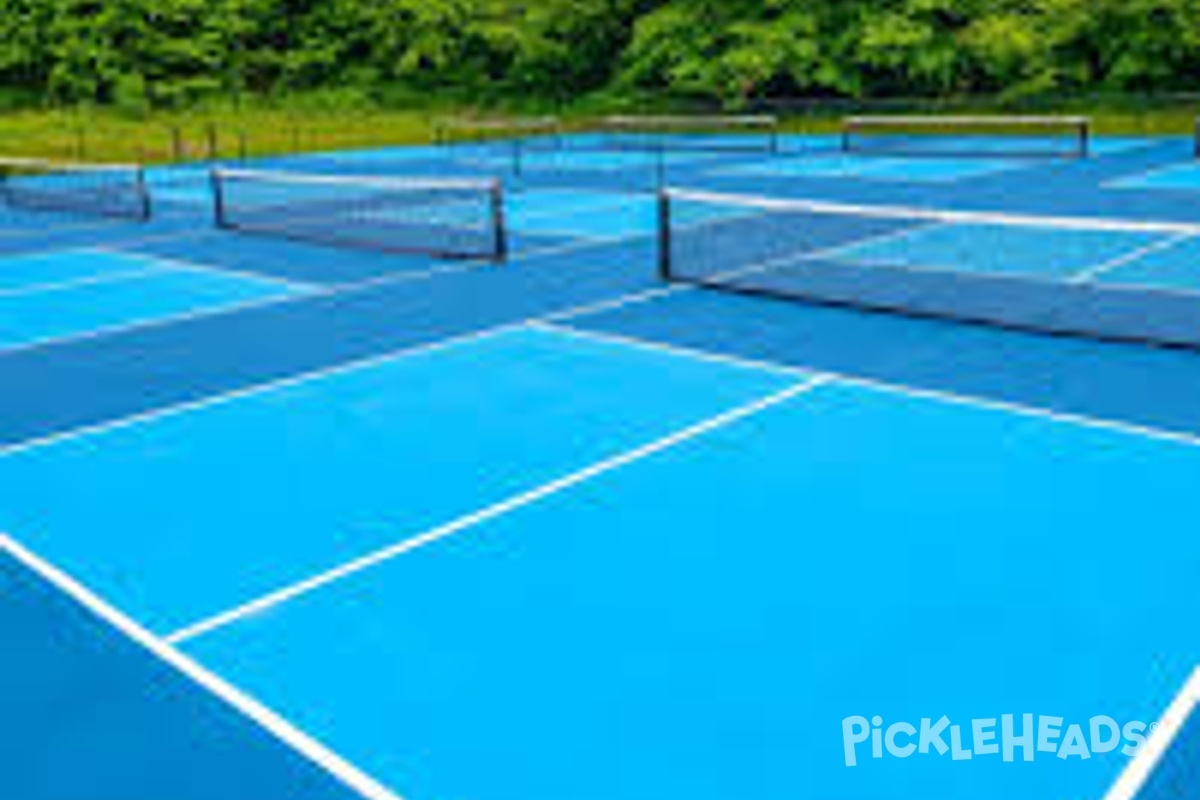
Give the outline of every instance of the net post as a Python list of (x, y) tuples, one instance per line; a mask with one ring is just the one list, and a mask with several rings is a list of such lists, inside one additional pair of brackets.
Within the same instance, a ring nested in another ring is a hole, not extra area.
[(230, 229), (226, 214), (224, 188), (223, 182), (219, 170), (214, 168), (209, 172), (210, 183), (213, 200), (213, 220), (216, 227), (222, 229)]
[(1078, 134), (1078, 143), (1079, 147), (1078, 154), (1080, 158), (1085, 158), (1089, 157), (1091, 149), (1091, 124), (1089, 119), (1081, 119), (1079, 123)]
[(138, 215), (140, 220), (147, 221), (151, 219), (152, 213), (152, 206), (151, 195), (148, 188), (144, 165), (138, 165), (135, 172), (135, 181), (138, 200)]
[(502, 182), (498, 180), (492, 184), (489, 195), (490, 200), (494, 242), (493, 261), (499, 265), (507, 261), (509, 248)]
[(671, 223), (671, 207), (669, 190), (665, 187), (659, 187), (657, 201), (658, 212), (657, 217), (657, 239), (658, 249), (657, 267), (660, 280), (666, 283), (672, 282)]
[(845, 119), (842, 123), (841, 130), (840, 145), (840, 149), (842, 153), (846, 154), (851, 152), (851, 139), (853, 123), (852, 119)]
[(178, 125), (171, 125), (170, 132), (172, 159), (173, 163), (180, 163), (185, 160), (184, 153), (184, 147), (182, 131)]
[(11, 170), (9, 166), (0, 163), (0, 205), (10, 205), (10, 184)]
[(1197, 159), (1200, 159), (1200, 117), (1197, 117), (1195, 122), (1194, 141), (1193, 147), (1194, 155)]

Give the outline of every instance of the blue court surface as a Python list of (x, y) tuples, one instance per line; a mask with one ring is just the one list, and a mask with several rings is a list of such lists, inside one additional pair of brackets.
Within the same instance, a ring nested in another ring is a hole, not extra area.
[[(0, 797), (22, 800), (353, 800), (729, 800), (900, 800), (1155, 800), (1200, 798), (1200, 633), (1196, 632), (1200, 513), (1200, 357), (1195, 348), (1105, 342), (662, 281), (663, 247), (743, 276), (791, 263), (1012, 280), (1200, 305), (1200, 209), (1182, 208), (1159, 190), (1113, 184), (1186, 159), (1187, 142), (1100, 139), (1092, 159), (844, 156), (797, 136), (781, 152), (672, 152), (671, 176), (704, 198), (665, 225), (663, 199), (641, 188), (664, 177), (654, 155), (573, 149), (541, 154), (521, 177), (505, 173), (504, 259), (453, 259), (212, 227), (205, 167), (159, 170), (160, 213), (142, 225), (8, 209), (0, 218), (0, 398)], [(271, 160), (273, 175), (487, 177), (483, 148), (398, 148)], [(321, 206), (310, 182), (299, 209), (350, 235), (364, 215)], [(404, 227), (410, 218), (372, 198), (368, 218)], [(441, 206), (418, 217), (431, 237), (448, 236)], [(776, 206), (729, 200), (777, 189)], [(988, 204), (992, 218), (949, 213)], [(854, 220), (818, 224), (851, 208)]]
[(880, 157), (866, 158), (831, 153), (822, 157), (767, 161), (731, 168), (728, 173), (749, 177), (756, 175), (772, 177), (806, 177), (823, 176), (885, 181), (894, 180), (922, 182), (949, 182), (1006, 171), (1020, 166), (1011, 160), (995, 159), (961, 159), (934, 157), (925, 159)]
[(1200, 166), (1190, 161), (1158, 168), (1142, 173), (1120, 178), (1112, 183), (1112, 187), (1134, 189), (1165, 190), (1185, 192), (1200, 192)]
[(278, 300), (305, 291), (303, 285), (168, 262), (146, 257), (109, 252), (81, 250), (13, 257), (7, 261), (0, 291), (0, 351), (43, 344), (83, 336), (91, 336), (117, 329)]

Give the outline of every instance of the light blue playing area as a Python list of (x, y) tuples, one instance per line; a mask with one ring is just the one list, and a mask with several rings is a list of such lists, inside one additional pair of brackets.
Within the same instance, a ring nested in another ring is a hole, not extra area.
[(123, 254), (83, 251), (66, 251), (9, 259), (4, 266), (0, 299), (0, 350), (31, 346), (197, 314), (206, 313), (294, 296), (304, 288), (297, 285)]
[(1068, 278), (1104, 266), (1167, 238), (1161, 234), (1143, 232), (1011, 226), (983, 223), (956, 223), (919, 226), (895, 236), (884, 236), (830, 251), (830, 258), (853, 264), (939, 269), (969, 272), (1034, 275), (1053, 278)]
[[(0, 800), (1200, 800), (1200, 597), (1195, 588), (1200, 555), (1200, 209), (1190, 140), (1096, 137), (1071, 159), (1030, 138), (959, 136), (907, 156), (843, 152), (835, 135), (582, 134), (250, 158), (222, 139), (227, 174), (302, 172), (308, 180), (272, 181), (247, 204), (201, 162), (148, 169), (152, 218), (117, 223), (79, 209), (36, 210), (0, 200)], [(381, 203), (380, 180), (484, 186), (469, 199)], [(484, 206), (489, 226), (487, 257), (436, 246)], [(304, 224), (242, 231), (213, 224), (246, 208)], [(414, 234), (412, 248), (374, 232)]]
[(1110, 185), (1117, 188), (1132, 189), (1173, 190), (1185, 192), (1200, 192), (1200, 164), (1187, 162), (1127, 176), (1114, 181)]
[(457, 343), (0, 457), (0, 482), (12, 491), (0, 527), (23, 531), (28, 543), (408, 797), (558, 798), (796, 796), (989, 798), (1099, 796), (1127, 761), (1113, 754), (1061, 759), (1041, 751), (1023, 769), (982, 752), (971, 771), (949, 768), (947, 755), (875, 758), (859, 744), (856, 767), (846, 766), (843, 719), (879, 715), (887, 724), (945, 715), (957, 723), (1027, 712), (1084, 724), (1095, 714), (1144, 721), (1169, 702), (1200, 657), (1200, 637), (1187, 633), (1199, 608), (1191, 581), (1200, 543), (1155, 547), (1146, 540), (1200, 524), (1185, 511), (1200, 458), (1196, 444), (788, 371), (716, 361), (538, 327)]
[(933, 182), (950, 182), (989, 175), (1022, 167), (1021, 161), (996, 158), (898, 158), (882, 156), (867, 157), (830, 153), (816, 157), (763, 160), (759, 162), (726, 170), (728, 174), (741, 176), (850, 178), (867, 180)]

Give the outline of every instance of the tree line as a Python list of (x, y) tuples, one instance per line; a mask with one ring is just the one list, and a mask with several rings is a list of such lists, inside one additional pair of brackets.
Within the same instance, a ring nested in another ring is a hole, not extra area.
[(1085, 92), (1143, 93), (1200, 90), (1200, 0), (0, 0), (0, 87), (41, 104), (110, 104), (126, 108), (183, 107), (203, 101), (286, 96), (333, 89), (383, 101), (395, 96), (562, 105), (590, 97), (686, 98), (734, 109), (775, 97), (852, 98), (992, 96), (1004, 100), (1069, 96)]

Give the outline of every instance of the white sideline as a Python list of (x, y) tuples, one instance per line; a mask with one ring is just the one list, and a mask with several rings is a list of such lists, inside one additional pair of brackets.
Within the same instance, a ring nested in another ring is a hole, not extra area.
[(120, 429), (213, 406), (221, 405), (239, 399), (377, 365), (402, 358), (451, 347), (502, 334), (522, 327), (524, 323), (515, 323), (425, 344), (398, 352), (388, 353), (252, 385), (228, 392), (208, 396), (192, 401), (157, 408), (144, 412), (83, 427), (65, 430), (37, 438), (0, 446), (0, 458), (58, 443)]
[(1104, 796), (1104, 800), (1133, 800), (1145, 783), (1200, 702), (1200, 668), (1196, 668), (1190, 678), (1160, 719), (1158, 725), (1123, 771), (1109, 792)]
[(620, 467), (821, 386), (836, 383), (954, 405), (964, 405), (1174, 443), (1200, 447), (1200, 439), (1134, 425), (1026, 407), (1005, 402), (961, 397), (953, 394), (901, 386), (826, 371), (812, 370), (713, 353), (698, 349), (658, 343), (617, 334), (589, 331), (552, 322), (530, 322), (527, 327), (573, 337), (626, 346), (733, 367), (770, 372), (803, 380), (788, 389), (588, 467), (531, 490), (389, 546), (184, 627), (166, 636), (166, 642), (179, 643), (189, 641), (320, 589), (328, 585), (419, 548), (529, 505)]
[(402, 555), (508, 514), (621, 468), (709, 433), (811, 391), (832, 380), (829, 376), (813, 375), (803, 381), (749, 403), (738, 406), (708, 419), (681, 429), (648, 443), (612, 456), (520, 494), (508, 498), (414, 536), (404, 539), (328, 570), (182, 628), (166, 636), (165, 641), (172, 644), (181, 644), (267, 610), (272, 609)]
[(224, 273), (232, 279), (237, 278), (266, 285), (277, 285), (289, 289), (288, 293), (222, 306), (203, 307), (191, 311), (162, 317), (149, 317), (118, 324), (11, 346), (0, 346), (0, 356), (23, 350), (34, 350), (148, 329), (170, 326), (189, 321), (265, 307), (301, 302), (317, 297), (332, 297), (351, 294), (358, 290), (385, 285), (405, 283), (433, 278), (438, 276), (481, 269), (478, 265), (454, 263), (425, 269), (382, 274), (375, 277), (357, 281), (323, 284), (292, 281), (248, 271), (200, 264), (169, 258), (160, 258), (154, 254), (97, 247), (83, 249), (127, 256), (133, 259), (162, 262), (165, 266), (157, 274), (162, 274), (171, 270), (180, 271), (204, 272), (213, 275)]
[(140, 266), (43, 283), (36, 283), (14, 288), (0, 288), (0, 297), (38, 294), (71, 289), (82, 286), (122, 281), (133, 278), (184, 272), (220, 276), (265, 284), (277, 284), (295, 289), (295, 293), (316, 291), (324, 288), (319, 285), (298, 282), (238, 269), (230, 269), (137, 251), (124, 251), (118, 248), (106, 246), (95, 246), (27, 254), (23, 253), (7, 256), (13, 260), (30, 259), (46, 259), (61, 255), (78, 255), (83, 257), (95, 253), (116, 257), (140, 264)]
[(367, 800), (403, 800), (401, 797), (269, 708), (148, 631), (65, 572), (32, 552), (6, 534), (0, 533), (0, 553), (8, 553), (18, 562), (122, 635), (263, 730)]
[(95, 274), (56, 281), (27, 285), (16, 288), (0, 288), (0, 298), (43, 294), (70, 290), (78, 287), (124, 281), (141, 277), (162, 274), (165, 270), (149, 267), (142, 267)]
[(712, 363), (722, 366), (776, 374), (802, 379), (818, 374), (833, 375), (831, 373), (760, 360), (655, 342), (619, 334), (611, 334), (554, 322), (535, 321), (529, 324), (530, 328), (581, 340), (614, 345), (641, 350), (647, 350), (697, 361)]
[(97, 252), (133, 260), (160, 264), (171, 269), (243, 278), (248, 281), (292, 287), (300, 291), (310, 291), (321, 288), (321, 284), (298, 281), (235, 267), (216, 265), (170, 256), (136, 250), (125, 250), (118, 246), (104, 244), (83, 248), (84, 251)]
[[(284, 294), (227, 304), (204, 307), (173, 315), (144, 317), (123, 323), (92, 328), (82, 331), (36, 339), (11, 345), (0, 345), (0, 357), (18, 353), (49, 348), (76, 342), (93, 340), (124, 333), (169, 326), (177, 323), (235, 313), (253, 309), (289, 303), (318, 294), (319, 290), (314, 289), (308, 291), (292, 290)], [(167, 270), (160, 270), (157, 275), (167, 274)]]
[(1132, 250), (1122, 255), (1083, 270), (1070, 277), (1068, 283), (1083, 283), (1090, 282), (1103, 275), (1114, 272), (1127, 265), (1134, 263), (1143, 258), (1154, 253), (1164, 251), (1195, 237), (1193, 233), (1177, 233), (1166, 237), (1160, 240)]
[(1195, 194), (1200, 188), (1200, 182), (1192, 186), (1173, 186), (1147, 185), (1145, 181), (1164, 175), (1169, 175), (1173, 173), (1184, 173), (1196, 171), (1195, 155), (1189, 154), (1187, 160), (1168, 164), (1137, 172), (1121, 175), (1101, 184), (1099, 188), (1129, 191), (1159, 191), (1189, 193)]
[[(552, 321), (590, 314), (645, 302), (664, 296), (690, 290), (687, 286), (671, 286), (646, 290), (597, 301), (458, 335), (421, 344), (412, 345), (314, 370), (310, 370), (185, 402), (158, 407), (150, 410), (90, 425), (63, 430), (47, 435), (0, 446), (0, 458), (64, 441), (80, 438), (184, 413), (246, 397), (335, 375), (373, 367), (386, 363), (519, 330), (536, 321)], [(279, 301), (296, 300), (296, 295)]]
[(632, 336), (550, 322), (537, 322), (529, 326), (576, 336), (718, 363), (751, 367), (784, 374), (820, 374), (831, 378), (838, 384), (861, 387), (903, 396), (948, 404), (982, 408), (1082, 427), (1106, 430), (1130, 436), (1195, 447), (1200, 446), (1200, 436), (1182, 433), (1068, 412), (1060, 412), (1008, 401), (966, 395), (858, 376), (829, 369), (787, 365), (716, 353), (687, 345), (667, 344)]

